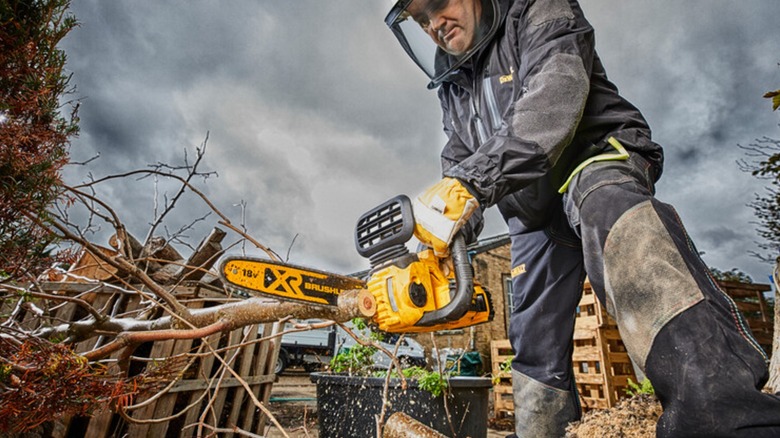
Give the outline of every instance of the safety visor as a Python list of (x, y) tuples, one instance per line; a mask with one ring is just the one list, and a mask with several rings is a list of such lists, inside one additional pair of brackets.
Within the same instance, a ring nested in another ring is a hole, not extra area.
[[(499, 15), (496, 0), (399, 0), (392, 8), (386, 17), (385, 22), (392, 31), (406, 52), (431, 80), (430, 87), (438, 86), (443, 79), (477, 52), (492, 38), (499, 24)], [(437, 32), (433, 27), (437, 14), (445, 10), (452, 3), (460, 3), (466, 11), (453, 17), (448, 14), (447, 20), (455, 19), (460, 33), (460, 47), (448, 47), (445, 37), (439, 38), (439, 44), (435, 41)]]

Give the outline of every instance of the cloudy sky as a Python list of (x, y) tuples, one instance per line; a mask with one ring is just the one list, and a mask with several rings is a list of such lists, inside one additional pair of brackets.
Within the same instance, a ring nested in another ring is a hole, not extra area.
[[(72, 0), (72, 11), (82, 23), (63, 43), (81, 104), (81, 135), (72, 143), (71, 156), (77, 162), (100, 154), (99, 160), (67, 170), (70, 182), (141, 168), (157, 162), (181, 163), (186, 149), (190, 159), (209, 133), (208, 148), (201, 169), (218, 173), (200, 186), (222, 211), (241, 223), (241, 201), (246, 202), (246, 225), (251, 235), (295, 263), (346, 273), (368, 267), (354, 250), (353, 227), (361, 213), (398, 193), (415, 194), (439, 178), (438, 153), (444, 142), (436, 93), (426, 90), (426, 77), (406, 56), (382, 22), (391, 1), (345, 0), (326, 2), (310, 0), (146, 1)], [(773, 112), (763, 93), (780, 87), (780, 29), (777, 25), (778, 0), (701, 0), (671, 1), (582, 0), (582, 6), (596, 30), (597, 48), (610, 76), (624, 95), (642, 110), (652, 126), (655, 140), (666, 147), (666, 168), (658, 187), (658, 197), (676, 206), (707, 263), (722, 270), (738, 268), (764, 283), (771, 268), (748, 255), (757, 241), (751, 208), (745, 206), (765, 185), (737, 168), (736, 161), (745, 155), (739, 148), (764, 135), (780, 139), (780, 112)], [(144, 237), (154, 208), (152, 180), (106, 185), (103, 193), (138, 237)], [(205, 213), (207, 207), (190, 197), (168, 224), (170, 231)], [(491, 213), (483, 238), (506, 232), (497, 212)], [(213, 214), (190, 233), (195, 244), (217, 223)]]

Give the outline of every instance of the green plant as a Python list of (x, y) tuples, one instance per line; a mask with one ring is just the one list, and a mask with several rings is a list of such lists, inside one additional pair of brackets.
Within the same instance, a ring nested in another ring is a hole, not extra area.
[(448, 375), (443, 375), (438, 372), (427, 372), (427, 371), (416, 377), (419, 388), (430, 393), (435, 397), (442, 395), (448, 386), (447, 379)]
[[(511, 373), (512, 369), (511, 368), (511, 364), (514, 357), (507, 357), (499, 366), (499, 370), (501, 374), (507, 373)], [(492, 376), (492, 381), (493, 385), (497, 385), (500, 381), (501, 377), (500, 375)]]
[[(425, 369), (418, 366), (410, 366), (412, 367), (403, 368), (400, 373), (394, 368), (390, 373), (390, 378), (399, 378), (402, 376), (405, 378), (416, 378), (422, 375), (427, 372)], [(383, 370), (374, 370), (371, 374), (372, 377), (385, 377), (389, 374), (387, 370), (381, 369)]]
[(646, 378), (639, 384), (635, 382), (629, 378), (627, 382), (628, 386), (625, 390), (626, 394), (632, 397), (643, 394), (650, 395), (655, 395), (654, 389), (650, 380)]
[[(435, 397), (437, 397), (444, 393), (449, 384), (447, 380), (451, 377), (451, 373), (441, 373), (427, 370), (418, 366), (412, 366), (401, 370), (401, 374), (406, 378), (416, 380), (419, 388), (430, 393)], [(371, 375), (374, 377), (387, 377), (387, 370), (378, 370)], [(390, 378), (398, 378), (399, 374), (397, 370), (392, 370)]]
[(347, 373), (350, 375), (369, 375), (373, 362), (373, 356), (377, 350), (375, 347), (358, 344), (350, 348), (344, 348), (336, 355), (331, 359), (330, 366), (331, 371), (338, 373)]
[[(342, 349), (330, 362), (330, 370), (335, 373), (346, 373), (350, 375), (377, 377), (384, 378), (388, 376), (388, 370), (377, 370), (373, 369), (374, 362), (373, 357), (378, 350), (377, 348), (369, 345), (358, 344), (348, 348)], [(430, 371), (418, 366), (412, 366), (399, 370), (394, 368), (390, 373), (390, 378), (399, 378), (401, 374), (404, 378), (416, 380), (419, 388), (430, 393), (435, 397), (442, 395), (448, 386), (447, 380), (451, 373), (442, 373)], [(351, 322), (357, 330), (362, 330), (368, 328), (363, 319), (357, 318)], [(379, 341), (384, 339), (385, 333), (371, 330), (368, 339)]]

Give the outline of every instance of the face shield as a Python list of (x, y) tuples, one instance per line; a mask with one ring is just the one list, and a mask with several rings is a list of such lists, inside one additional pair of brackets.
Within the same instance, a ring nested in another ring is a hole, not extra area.
[(385, 19), (386, 24), (393, 32), (406, 52), (431, 80), (431, 86), (437, 86), (446, 76), (459, 67), (490, 40), (498, 27), (499, 15), (496, 0), (400, 0), (393, 7)]

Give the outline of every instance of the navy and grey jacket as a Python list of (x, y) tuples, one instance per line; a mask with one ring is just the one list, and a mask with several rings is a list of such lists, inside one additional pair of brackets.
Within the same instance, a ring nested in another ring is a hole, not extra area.
[(443, 80), (438, 92), (443, 112), (444, 129), (449, 138), (441, 154), (443, 174), (464, 181), (475, 193), (483, 208), (497, 204), (505, 219), (520, 222), (521, 228), (536, 228), (546, 222), (551, 203), (559, 197), (557, 190), (574, 167), (588, 157), (612, 151), (606, 140), (612, 135), (631, 152), (641, 154), (652, 163), (656, 176), (660, 176), (663, 157), (661, 147), (650, 140), (650, 130), (641, 113), (618, 93), (617, 89), (608, 79), (594, 48), (594, 33), (576, 0), (499, 0), (502, 25), (484, 49)]

